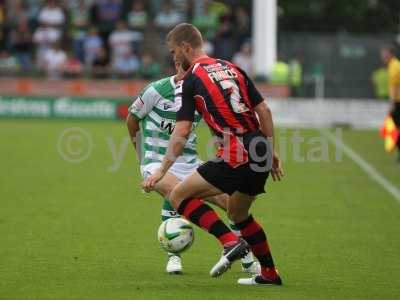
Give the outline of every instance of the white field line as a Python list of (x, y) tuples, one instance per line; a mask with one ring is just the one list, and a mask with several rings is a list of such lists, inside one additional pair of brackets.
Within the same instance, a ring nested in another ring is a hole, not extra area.
[(346, 144), (341, 139), (337, 139), (334, 135), (326, 130), (320, 130), (321, 134), (330, 140), (330, 142), (340, 149), (355, 163), (373, 180), (376, 182), (395, 198), (395, 200), (400, 204), (400, 190), (394, 185), (390, 182), (382, 175), (372, 166), (361, 157), (350, 147)]

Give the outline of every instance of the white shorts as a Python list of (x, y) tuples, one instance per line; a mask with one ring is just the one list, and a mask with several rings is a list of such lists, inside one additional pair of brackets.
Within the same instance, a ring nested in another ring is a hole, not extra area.
[[(199, 161), (193, 164), (181, 163), (174, 163), (168, 171), (169, 172), (176, 176), (180, 181), (182, 181), (192, 173), (197, 170), (197, 169), (202, 163), (202, 161), (198, 160)], [(145, 179), (149, 176), (153, 174), (161, 165), (162, 164), (157, 162), (155, 163), (151, 163), (146, 165), (142, 165), (140, 168), (141, 173), (143, 178)]]

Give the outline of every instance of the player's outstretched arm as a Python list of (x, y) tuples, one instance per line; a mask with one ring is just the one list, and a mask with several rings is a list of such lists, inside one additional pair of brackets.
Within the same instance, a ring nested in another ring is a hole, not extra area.
[(168, 147), (167, 152), (163, 160), (160, 168), (154, 172), (154, 174), (145, 179), (142, 184), (142, 188), (147, 192), (151, 191), (159, 180), (161, 180), (176, 160), (182, 153), (188, 137), (191, 131), (193, 122), (189, 121), (177, 121), (173, 134), (171, 136)]
[(273, 153), (273, 159), (272, 164), (271, 175), (274, 181), (279, 180), (284, 176), (282, 165), (278, 155), (274, 149), (274, 127), (273, 122), (272, 113), (266, 102), (264, 100), (254, 108), (259, 118), (260, 126), (261, 131), (267, 138), (272, 145)]

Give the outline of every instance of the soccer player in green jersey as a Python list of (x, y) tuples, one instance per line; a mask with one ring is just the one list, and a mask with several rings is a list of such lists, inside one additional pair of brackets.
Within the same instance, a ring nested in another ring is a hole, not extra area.
[[(159, 168), (163, 159), (166, 154), (170, 137), (174, 129), (176, 120), (176, 113), (180, 106), (175, 101), (174, 96), (177, 83), (183, 78), (184, 72), (182, 68), (176, 63), (177, 75), (162, 79), (149, 84), (133, 102), (129, 109), (129, 114), (127, 118), (127, 125), (131, 139), (136, 150), (140, 163), (140, 171), (144, 179), (153, 174), (153, 172)], [(168, 201), (168, 197), (172, 189), (181, 181), (197, 169), (202, 162), (199, 158), (196, 150), (197, 142), (197, 138), (196, 133), (192, 132), (185, 145), (183, 153), (175, 162), (169, 171), (161, 181), (157, 183), (155, 189), (164, 199), (161, 215), (162, 221), (170, 218), (179, 217), (179, 215)], [(166, 272), (172, 274), (182, 274), (182, 258), (177, 254), (168, 253), (168, 259), (166, 268)], [(242, 271), (257, 274), (260, 272), (260, 266), (251, 253), (242, 258)], [(228, 195), (224, 194), (206, 200), (226, 210), (226, 204)], [(196, 127), (201, 119), (200, 115), (196, 114), (193, 126)], [(240, 235), (240, 231), (236, 230), (232, 222), (232, 230)]]

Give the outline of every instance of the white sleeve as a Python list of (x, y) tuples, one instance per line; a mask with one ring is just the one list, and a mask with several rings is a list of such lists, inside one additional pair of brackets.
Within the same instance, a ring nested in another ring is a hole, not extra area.
[(39, 26), (39, 28), (35, 30), (33, 37), (33, 41), (36, 43), (38, 43), (42, 42), (43, 38), (43, 32), (41, 28)]
[(46, 17), (47, 18), (45, 13), (45, 9), (42, 8), (39, 12), (38, 16), (38, 20), (40, 23), (44, 23), (46, 21)]
[(131, 106), (129, 108), (129, 112), (135, 117), (140, 120), (150, 113), (150, 112), (159, 100), (160, 96), (152, 86), (149, 86), (145, 88), (145, 89), (133, 102)]
[(61, 25), (64, 24), (66, 20), (65, 21), (66, 17), (62, 9), (59, 10), (59, 14), (58, 18), (59, 16), (59, 22), (60, 20), (59, 24)]

